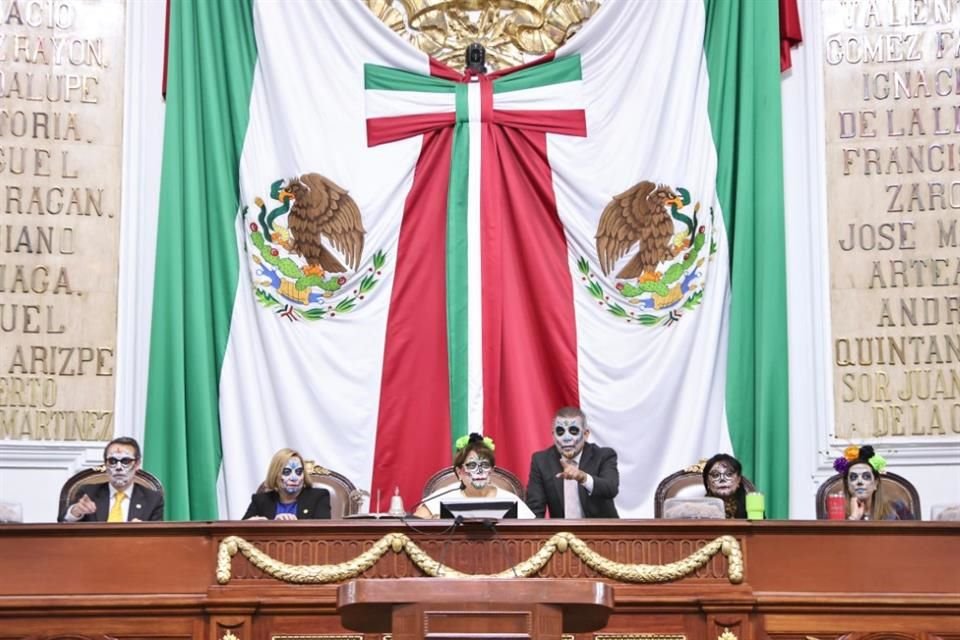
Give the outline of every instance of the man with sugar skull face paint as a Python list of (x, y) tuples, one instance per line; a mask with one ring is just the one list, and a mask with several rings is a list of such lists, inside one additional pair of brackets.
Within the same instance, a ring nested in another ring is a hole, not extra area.
[(513, 501), (517, 503), (517, 517), (521, 519), (534, 519), (534, 515), (523, 501), (513, 493), (501, 487), (494, 485), (491, 480), (495, 466), (495, 459), (492, 441), (476, 433), (467, 436), (461, 447), (458, 441), (453, 464), (454, 473), (459, 481), (459, 488), (456, 484), (442, 487), (425, 498), (415, 511), (413, 515), (423, 518), (439, 518), (441, 502), (485, 501), (496, 502)]
[(325, 489), (313, 487), (301, 455), (292, 449), (285, 448), (278, 451), (273, 457), (268, 467), (266, 478), (259, 492), (253, 495), (243, 519), (260, 520), (282, 520), (327, 519), (331, 518), (330, 493)]
[(130, 522), (163, 520), (164, 501), (162, 493), (137, 484), (135, 480), (137, 472), (141, 467), (141, 451), (137, 440), (127, 437), (119, 437), (108, 443), (104, 450), (104, 463), (108, 482), (84, 486), (79, 489), (73, 502), (57, 519), (62, 522)]
[(538, 517), (545, 517), (548, 511), (551, 518), (619, 518), (614, 502), (619, 490), (619, 477), (616, 452), (612, 449), (595, 445), (587, 441), (590, 434), (584, 413), (576, 407), (564, 407), (557, 412), (551, 426), (553, 445), (534, 454), (532, 458), (528, 485), (527, 504)]

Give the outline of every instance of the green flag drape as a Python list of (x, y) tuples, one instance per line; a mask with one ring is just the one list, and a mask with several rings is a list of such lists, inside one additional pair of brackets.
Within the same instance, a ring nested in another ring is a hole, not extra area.
[(221, 457), (218, 400), (218, 386), (235, 294), (238, 265), (235, 229), (239, 157), (246, 127), (256, 52), (250, 1), (215, 2), (182, 0), (171, 3), (167, 93), (145, 434), (145, 467), (160, 478), (166, 489), (166, 518), (174, 520), (217, 519), (217, 479)]
[(730, 239), (732, 288), (726, 404), (728, 421), (735, 453), (754, 483), (767, 497), (767, 517), (786, 518), (789, 513), (789, 429), (786, 286), (779, 47), (779, 3), (772, 1), (732, 2), (728, 0), (706, 0), (707, 19), (705, 46), (710, 82), (709, 110), (718, 156), (718, 194)]

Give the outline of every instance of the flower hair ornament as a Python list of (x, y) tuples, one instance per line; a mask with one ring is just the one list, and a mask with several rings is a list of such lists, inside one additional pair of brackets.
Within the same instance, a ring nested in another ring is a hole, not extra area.
[(838, 473), (843, 474), (851, 464), (858, 460), (868, 462), (873, 469), (878, 473), (884, 473), (886, 469), (887, 463), (886, 459), (875, 453), (874, 448), (868, 444), (860, 447), (854, 446), (848, 446), (844, 451), (843, 455), (834, 460), (833, 467)]
[(482, 441), (484, 445), (492, 451), (496, 450), (492, 438), (481, 435), (477, 433), (470, 433), (472, 434), (462, 436), (455, 441), (455, 451), (459, 452), (472, 442), (478, 442)]

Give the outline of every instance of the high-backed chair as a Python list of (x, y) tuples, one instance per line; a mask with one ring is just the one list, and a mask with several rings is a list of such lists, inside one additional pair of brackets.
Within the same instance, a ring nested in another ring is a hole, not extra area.
[[(887, 500), (898, 500), (907, 505), (915, 520), (921, 520), (921, 507), (918, 492), (911, 482), (896, 473), (886, 472), (880, 475), (883, 494)], [(828, 519), (827, 499), (830, 494), (844, 494), (842, 474), (835, 474), (823, 482), (818, 489), (816, 495), (816, 514), (818, 519)]]
[[(523, 484), (514, 473), (500, 467), (494, 467), (490, 480), (492, 484), (500, 488), (511, 492), (519, 498), (525, 501), (525, 490)], [(422, 497), (425, 498), (431, 494), (448, 486), (456, 484), (458, 480), (452, 467), (446, 467), (432, 475), (425, 483)]]
[[(364, 492), (360, 490), (345, 476), (337, 472), (319, 465), (314, 460), (304, 460), (304, 464), (312, 486), (325, 489), (330, 493), (331, 519), (339, 519), (358, 513), (363, 501)], [(265, 484), (261, 483), (256, 492), (261, 493), (269, 490)]]
[[(106, 483), (109, 479), (106, 469), (103, 465), (93, 468), (85, 469), (71, 476), (63, 485), (60, 494), (58, 516), (64, 513), (69, 505), (73, 504), (77, 498), (77, 493), (83, 486)], [(163, 493), (163, 486), (157, 477), (140, 468), (135, 475), (134, 482), (146, 488)]]
[[(704, 459), (693, 465), (669, 475), (658, 484), (655, 494), (655, 518), (662, 518), (665, 499), (679, 497), (706, 497), (706, 491), (704, 487), (702, 474), (706, 460)], [(742, 482), (746, 492), (751, 492), (756, 490), (754, 485), (748, 478), (741, 476)]]

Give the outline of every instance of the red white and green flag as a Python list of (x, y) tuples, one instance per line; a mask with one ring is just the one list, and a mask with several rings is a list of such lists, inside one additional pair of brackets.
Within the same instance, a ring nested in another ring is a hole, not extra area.
[[(758, 344), (757, 295), (782, 324), (783, 286), (774, 272), (757, 281), (758, 255), (783, 254), (778, 137), (748, 150), (767, 158), (743, 159), (742, 120), (715, 87), (749, 82), (752, 95), (731, 102), (753, 105), (769, 100), (770, 88), (756, 89), (758, 71), (727, 68), (744, 57), (709, 59), (711, 37), (726, 54), (745, 44), (727, 41), (732, 27), (758, 39), (753, 20), (718, 3), (609, 2), (555, 54), (487, 75), (461, 74), (432, 60), (395, 35), (359, 2), (256, 2), (230, 7), (185, 4), (172, 13), (170, 76), (146, 438), (147, 465), (166, 482), (172, 518), (238, 517), (275, 451), (288, 445), (386, 499), (398, 486), (409, 505), (418, 500), (425, 478), (450, 462), (453, 439), (470, 431), (484, 432), (496, 441), (497, 464), (526, 478), (531, 453), (551, 444), (551, 415), (564, 404), (583, 407), (595, 441), (619, 451), (622, 516), (648, 516), (658, 479), (715, 452), (736, 450), (754, 481), (786, 504), (786, 420), (784, 344)], [(732, 209), (750, 208), (736, 224), (752, 248), (731, 277)], [(756, 238), (763, 203), (781, 223)], [(769, 65), (757, 55), (758, 68), (778, 70), (778, 42), (774, 33)], [(738, 268), (750, 283), (738, 308)], [(779, 118), (758, 117), (752, 127), (779, 127)], [(752, 189), (772, 196), (740, 193), (747, 172)], [(718, 155), (739, 168), (718, 171)]]

